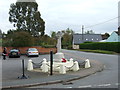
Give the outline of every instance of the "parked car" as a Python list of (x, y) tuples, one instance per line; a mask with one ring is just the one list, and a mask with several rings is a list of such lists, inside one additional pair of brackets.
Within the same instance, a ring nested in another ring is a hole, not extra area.
[(27, 51), (26, 55), (29, 57), (30, 56), (37, 56), (38, 58), (39, 54), (39, 53), (37, 49), (35, 48), (29, 48)]
[(9, 58), (14, 57), (18, 57), (19, 59), (21, 54), (20, 51), (17, 49), (11, 49), (9, 53), (8, 54)]

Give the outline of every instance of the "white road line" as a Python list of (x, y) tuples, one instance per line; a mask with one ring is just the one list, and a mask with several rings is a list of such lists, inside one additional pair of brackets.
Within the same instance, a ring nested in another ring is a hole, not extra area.
[[(100, 85), (92, 85), (80, 86), (77, 88), (84, 88), (97, 87), (107, 87), (112, 85), (113, 84), (102, 84)], [(120, 83), (116, 83), (114, 85), (118, 85), (116, 86), (120, 85)]]
[(85, 86), (80, 86), (77, 88), (88, 88), (92, 87), (92, 85), (89, 85)]
[(120, 85), (120, 83), (116, 83), (115, 85), (118, 85), (116, 86)]
[(95, 85), (101, 87), (103, 86), (106, 87), (112, 85), (110, 84), (103, 84), (99, 85)]
[(73, 88), (71, 87), (66, 87), (69, 88)]

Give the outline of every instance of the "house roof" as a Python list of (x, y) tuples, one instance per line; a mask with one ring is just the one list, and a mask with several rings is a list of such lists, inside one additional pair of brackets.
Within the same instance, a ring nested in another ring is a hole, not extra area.
[(100, 35), (102, 36), (102, 40), (104, 40), (108, 38), (110, 36), (108, 36), (104, 34)]
[(119, 35), (117, 36), (120, 36), (120, 32), (118, 31), (113, 31), (117, 34)]
[(73, 37), (73, 43), (75, 44), (79, 44), (87, 41), (96, 42), (100, 42), (98, 41), (102, 40), (102, 38), (101, 34), (74, 34)]

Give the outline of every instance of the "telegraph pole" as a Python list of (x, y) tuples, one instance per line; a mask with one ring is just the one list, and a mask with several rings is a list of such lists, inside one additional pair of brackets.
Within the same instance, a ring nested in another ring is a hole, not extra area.
[(82, 42), (84, 42), (84, 25), (82, 25)]

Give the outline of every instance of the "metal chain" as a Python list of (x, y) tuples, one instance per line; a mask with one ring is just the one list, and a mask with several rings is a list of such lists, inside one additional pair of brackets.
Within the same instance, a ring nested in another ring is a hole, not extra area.
[(64, 66), (70, 70), (75, 64), (75, 63), (70, 67)]
[(41, 66), (43, 61), (39, 62), (41, 63), (36, 63), (32, 62), (35, 69), (36, 68), (37, 68)]

